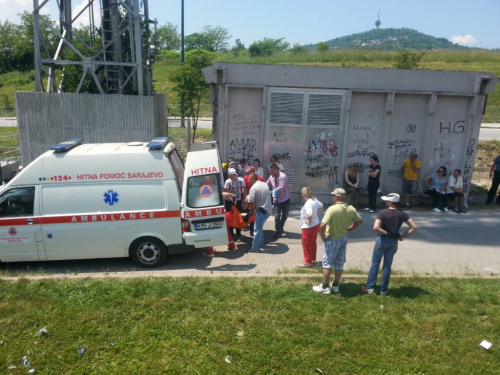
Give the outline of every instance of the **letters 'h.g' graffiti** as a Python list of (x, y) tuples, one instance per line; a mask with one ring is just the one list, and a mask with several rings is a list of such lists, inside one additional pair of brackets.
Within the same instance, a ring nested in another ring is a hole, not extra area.
[(254, 153), (256, 150), (256, 140), (251, 138), (241, 139), (235, 138), (230, 142), (228, 156), (233, 156), (237, 160), (242, 158), (247, 159), (251, 159), (255, 158)]

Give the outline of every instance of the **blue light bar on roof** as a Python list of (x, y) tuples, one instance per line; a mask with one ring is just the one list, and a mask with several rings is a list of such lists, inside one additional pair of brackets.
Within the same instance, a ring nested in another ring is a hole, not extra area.
[(145, 146), (151, 149), (160, 149), (164, 147), (167, 143), (168, 139), (168, 137), (156, 137)]
[(62, 152), (67, 151), (72, 148), (82, 144), (83, 140), (83, 138), (80, 138), (76, 139), (71, 139), (51, 147), (50, 149), (55, 151), (56, 152)]

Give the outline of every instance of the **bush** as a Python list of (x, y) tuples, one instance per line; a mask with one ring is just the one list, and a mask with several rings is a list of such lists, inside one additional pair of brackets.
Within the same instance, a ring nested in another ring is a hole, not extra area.
[(180, 52), (169, 50), (165, 50), (160, 52), (157, 57), (158, 60), (169, 60), (176, 59), (176, 60), (180, 59), (180, 55), (181, 56)]
[(426, 52), (420, 52), (404, 49), (403, 50), (399, 50), (396, 59), (394, 66), (397, 69), (417, 69), (420, 62), (424, 56)]
[(316, 49), (319, 51), (328, 51), (329, 49), (329, 45), (325, 42), (320, 42), (319, 44), (318, 42)]
[(294, 44), (290, 51), (293, 54), (300, 54), (307, 53), (308, 51), (306, 47), (302, 46), (299, 44)]

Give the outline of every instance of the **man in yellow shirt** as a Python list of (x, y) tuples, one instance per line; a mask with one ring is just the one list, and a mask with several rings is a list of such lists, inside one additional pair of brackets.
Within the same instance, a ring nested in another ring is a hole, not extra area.
[(403, 192), (405, 195), (405, 203), (404, 209), (407, 210), (410, 208), (409, 202), (411, 193), (416, 193), (418, 190), (418, 172), (421, 166), (421, 161), (417, 159), (418, 155), (413, 151), (412, 151), (409, 158), (404, 161), (401, 168), (401, 175), (403, 179)]
[[(322, 266), (323, 266), (323, 283), (312, 288), (316, 292), (327, 294), (334, 293), (339, 293), (339, 283), (343, 270), (344, 264), (346, 260), (346, 255), (347, 233), (357, 228), (363, 221), (354, 207), (345, 203), (346, 194), (344, 189), (337, 188), (332, 192), (334, 204), (329, 207), (324, 216), (320, 225), (320, 235), (324, 243), (324, 250)], [(334, 281), (330, 292), (329, 283), (332, 268), (335, 268)]]

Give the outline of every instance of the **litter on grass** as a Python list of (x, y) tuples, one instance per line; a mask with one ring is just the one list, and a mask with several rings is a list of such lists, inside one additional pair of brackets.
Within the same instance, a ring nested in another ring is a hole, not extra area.
[(491, 268), (486, 268), (483, 270), (487, 273), (494, 274), (498, 274), (496, 275), (500, 274), (500, 270)]
[(86, 350), (86, 348), (84, 348), (79, 351), (80, 354), (84, 354)]
[(315, 371), (321, 374), (323, 374), (323, 371), (321, 369), (317, 368), (316, 367)]
[(35, 371), (34, 367), (33, 369), (31, 369), (27, 372), (30, 373), (34, 373)]
[(231, 356), (226, 356), (225, 358), (225, 362), (229, 364), (233, 363), (232, 362), (232, 361), (230, 357)]
[(13, 364), (12, 364), (8, 366), (8, 369), (13, 369), (17, 368), (17, 366)]
[(23, 363), (25, 367), (31, 366), (30, 365), (31, 363), (30, 362), (27, 358), (27, 356), (24, 356), (23, 359)]
[(483, 340), (480, 344), (480, 345), (483, 349), (488, 350), (491, 346), (493, 344), (485, 340)]
[(45, 334), (47, 334), (47, 328), (45, 327), (41, 328), (36, 334), (36, 336), (40, 336), (39, 337)]

